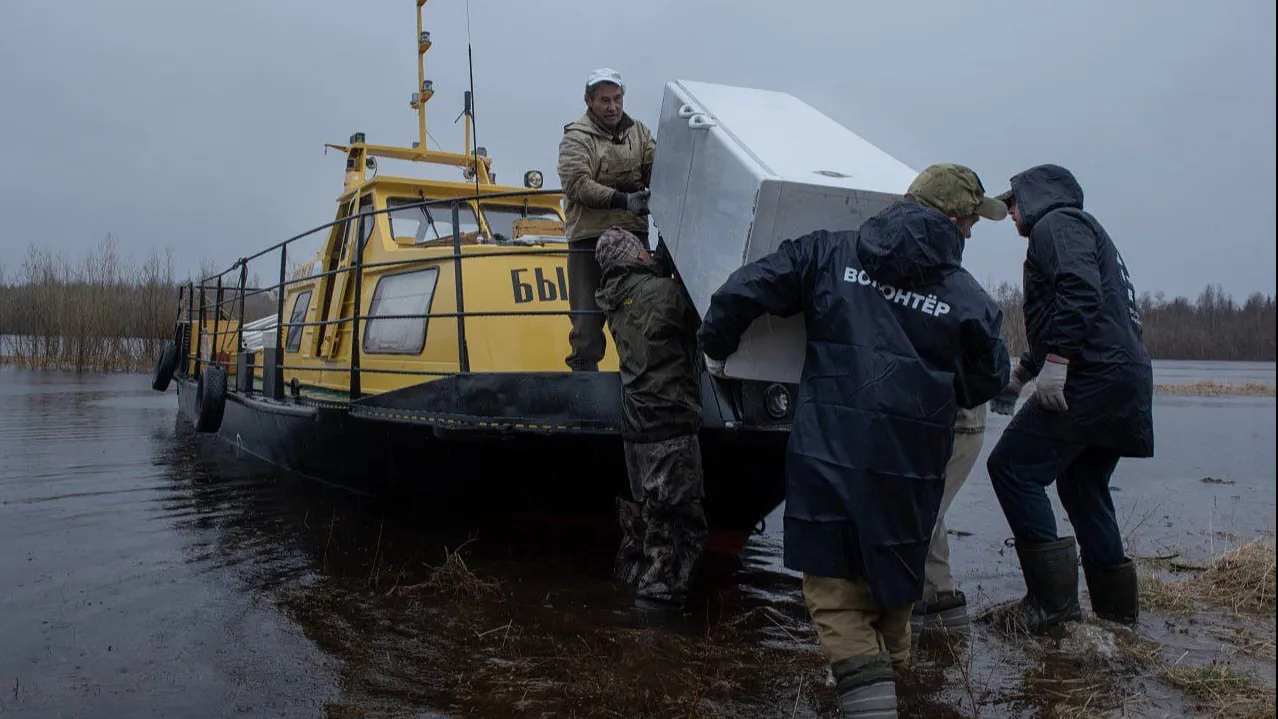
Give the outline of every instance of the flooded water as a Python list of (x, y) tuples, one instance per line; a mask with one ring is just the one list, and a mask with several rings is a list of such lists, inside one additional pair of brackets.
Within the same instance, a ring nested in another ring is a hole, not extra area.
[[(437, 510), (405, 499), (379, 500), (296, 479), (193, 430), (177, 417), (174, 395), (151, 392), (147, 376), (38, 373), (0, 369), (0, 716), (29, 717), (830, 717), (838, 715), (794, 575), (780, 567), (780, 513), (749, 544), (741, 569), (703, 582), (685, 617), (656, 624), (634, 614), (608, 578), (614, 546), (589, 536)], [(1119, 464), (1115, 500), (1135, 554), (1180, 553), (1204, 558), (1275, 528), (1275, 400), (1271, 397), (1160, 397), (1156, 401), (1156, 458)], [(1072, 692), (1061, 690), (1081, 678), (1078, 667), (1042, 645), (997, 637), (977, 626), (965, 641), (925, 641), (900, 690), (908, 717), (1037, 716)], [(1018, 564), (981, 460), (948, 516), (955, 573), (969, 600), (978, 606), (1013, 598), (1023, 591)], [(1164, 363), (1155, 372), (1159, 383), (1188, 384), (1204, 380), (1273, 383), (1274, 364)], [(1177, 715), (1184, 709), (1177, 693), (1152, 683), (1131, 716)], [(991, 450), (1007, 419), (991, 414), (984, 452)], [(1163, 620), (1146, 612), (1139, 632), (1161, 639)]]

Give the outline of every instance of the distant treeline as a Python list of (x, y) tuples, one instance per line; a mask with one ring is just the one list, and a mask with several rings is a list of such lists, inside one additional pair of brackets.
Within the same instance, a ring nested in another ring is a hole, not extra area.
[[(1143, 293), (1137, 301), (1143, 327), (1143, 339), (1152, 358), (1168, 360), (1275, 361), (1278, 357), (1276, 342), (1278, 319), (1274, 297), (1254, 292), (1241, 304), (1225, 293), (1220, 285), (1208, 285), (1194, 301), (1181, 296), (1168, 301), (1163, 293)], [(1022, 311), (1022, 292), (1018, 286), (1002, 283), (993, 288), (992, 294), (1004, 310), (1004, 337), (1013, 352), (1018, 354), (1025, 349), (1026, 341)]]
[[(32, 245), (20, 267), (7, 273), (0, 266), (0, 358), (35, 368), (57, 368), (88, 371), (149, 370), (165, 341), (173, 336), (177, 312), (177, 286), (192, 279), (176, 280), (170, 252), (152, 252), (140, 265), (120, 259), (114, 239), (109, 236), (78, 263), (56, 256), (47, 250)], [(1139, 300), (1145, 341), (1152, 358), (1186, 360), (1275, 361), (1277, 317), (1274, 298), (1256, 292), (1239, 305), (1216, 284), (1205, 289), (1194, 301), (1181, 297), (1169, 301), (1161, 294), (1143, 294)], [(990, 290), (1005, 312), (1004, 336), (1015, 355), (1024, 350), (1026, 342), (1021, 310), (1022, 296), (1019, 286), (1001, 282)], [(252, 319), (274, 312), (274, 300), (264, 294), (250, 297), (245, 317)], [(239, 316), (235, 304), (225, 307), (229, 317)], [(203, 263), (201, 277), (211, 274), (211, 264)]]

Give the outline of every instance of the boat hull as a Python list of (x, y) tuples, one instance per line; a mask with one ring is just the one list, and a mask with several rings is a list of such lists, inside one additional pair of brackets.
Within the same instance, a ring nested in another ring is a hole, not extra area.
[[(622, 441), (616, 433), (576, 433), (538, 434), (506, 432), (472, 434), (439, 431), (438, 427), (380, 419), (351, 412), (348, 405), (272, 400), (230, 392), (217, 436), (240, 449), (290, 471), (361, 492), (383, 495), (409, 495), (467, 511), (479, 510), (535, 516), (551, 522), (594, 525), (603, 532), (616, 530), (616, 497), (628, 494)], [(701, 431), (706, 511), (711, 533), (708, 552), (736, 556), (750, 536), (784, 498), (784, 449), (789, 433), (772, 429), (738, 429), (712, 428)], [(181, 415), (193, 423), (196, 416), (196, 384), (190, 377), (174, 376)]]

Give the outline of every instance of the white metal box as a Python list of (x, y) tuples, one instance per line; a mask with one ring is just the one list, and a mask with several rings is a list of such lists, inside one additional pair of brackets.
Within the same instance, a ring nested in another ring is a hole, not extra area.
[[(851, 230), (901, 197), (918, 173), (789, 93), (679, 80), (666, 84), (657, 132), (650, 201), (652, 220), (670, 252), (698, 311), (704, 316), (711, 296), (735, 269), (774, 251), (783, 242), (815, 230)], [(730, 377), (797, 383), (803, 363), (806, 337), (801, 314), (790, 318), (760, 317), (746, 332), (736, 353), (726, 362), (725, 373)]]

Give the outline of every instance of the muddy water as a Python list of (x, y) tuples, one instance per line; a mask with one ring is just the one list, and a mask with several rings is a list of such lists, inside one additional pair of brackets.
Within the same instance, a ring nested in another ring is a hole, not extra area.
[[(439, 512), (419, 502), (362, 496), (298, 480), (193, 431), (176, 417), (173, 394), (154, 394), (143, 376), (79, 376), (0, 369), (0, 717), (229, 716), (310, 717), (834, 717), (831, 692), (794, 576), (780, 567), (780, 514), (750, 544), (741, 569), (705, 581), (685, 618), (659, 622), (634, 615), (607, 579), (613, 547), (593, 537), (559, 529)], [(1135, 552), (1206, 555), (1275, 528), (1274, 398), (1158, 397), (1156, 458), (1119, 465), (1116, 502)], [(908, 716), (1033, 716), (1105, 683), (1080, 671), (1076, 659), (1035, 643), (1009, 641), (977, 627), (966, 641), (925, 641), (901, 689)], [(961, 586), (976, 605), (1012, 598), (1022, 589), (1014, 553), (1002, 544), (1009, 534), (980, 463), (949, 515), (953, 561)], [(1274, 381), (1272, 365), (1159, 366), (1159, 382)], [(1183, 707), (1173, 691), (1153, 685), (1129, 716), (1177, 715)], [(1007, 420), (992, 414), (984, 448), (987, 454)], [(1163, 620), (1147, 613), (1140, 632), (1158, 638)], [(444, 562), (450, 550), (463, 562)]]

